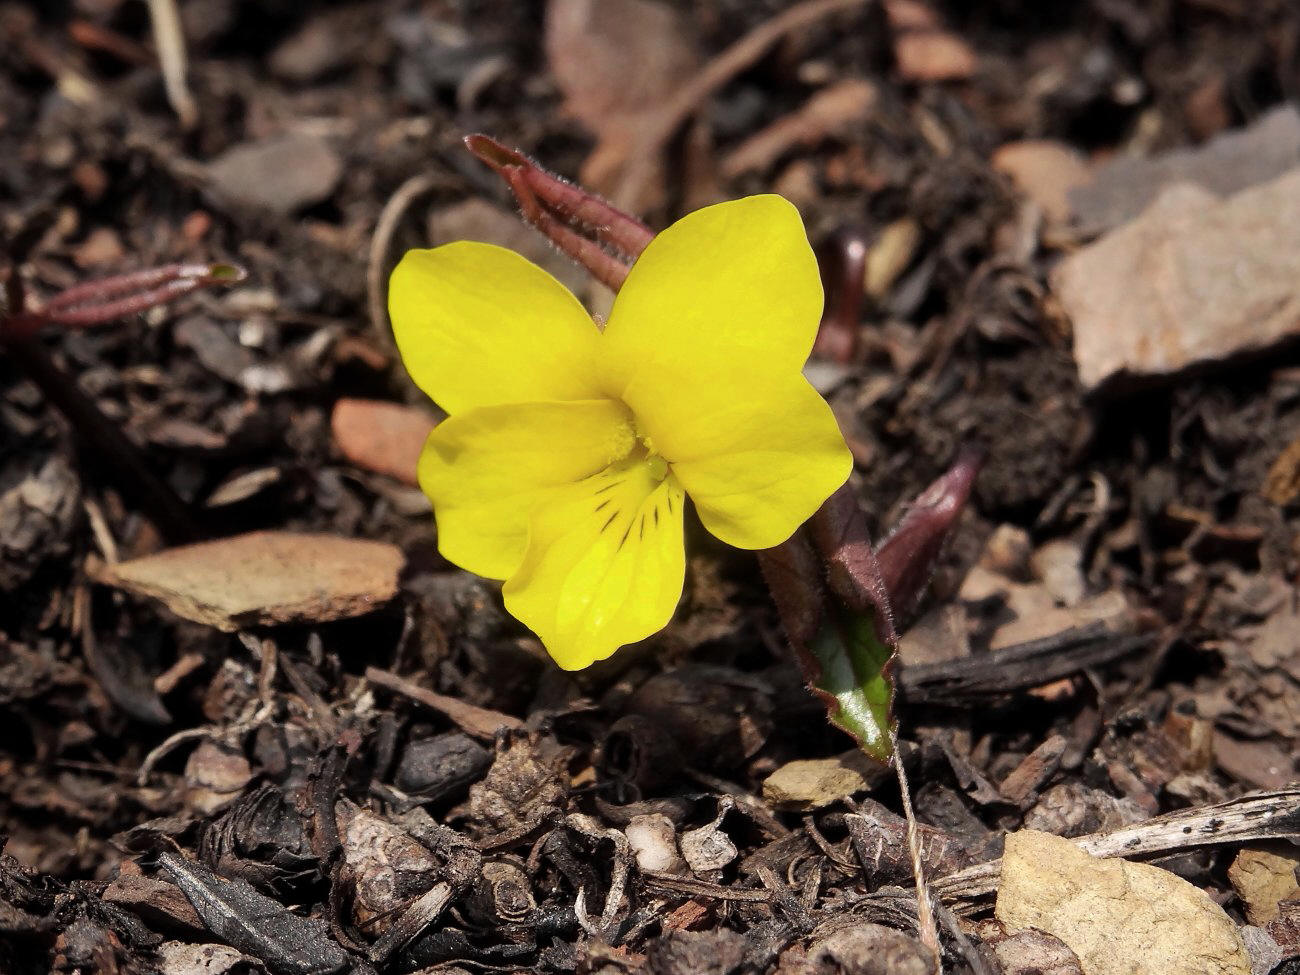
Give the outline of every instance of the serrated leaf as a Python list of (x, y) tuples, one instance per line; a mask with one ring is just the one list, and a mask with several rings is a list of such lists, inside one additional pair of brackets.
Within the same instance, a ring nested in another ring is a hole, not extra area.
[(892, 756), (893, 702), (893, 683), (889, 668), (895, 649), (881, 639), (872, 614), (852, 611), (836, 603), (829, 607), (814, 638), (808, 642), (807, 651), (820, 671), (810, 686), (826, 702), (829, 721), (856, 739), (865, 754), (882, 762), (888, 762)]

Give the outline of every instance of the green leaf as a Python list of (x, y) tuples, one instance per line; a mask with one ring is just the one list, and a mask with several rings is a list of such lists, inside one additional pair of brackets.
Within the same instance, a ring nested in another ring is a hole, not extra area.
[(816, 634), (806, 648), (820, 671), (811, 685), (826, 704), (830, 721), (856, 739), (865, 753), (882, 762), (888, 762), (893, 754), (891, 744), (893, 689), (891, 666), (894, 648), (881, 640), (873, 613), (852, 612), (833, 599), (829, 605)]

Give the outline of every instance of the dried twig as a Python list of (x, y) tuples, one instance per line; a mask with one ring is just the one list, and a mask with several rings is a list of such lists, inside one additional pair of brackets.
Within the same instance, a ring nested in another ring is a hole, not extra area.
[(907, 843), (916, 890), (918, 934), (921, 942), (933, 955), (935, 975), (943, 975), (942, 952), (929, 888), (925, 879), (919, 831), (911, 800), (910, 787), (904, 766), (903, 758), (898, 748), (897, 730), (891, 726), (889, 731), (893, 753), (892, 762), (899, 785), (902, 805), (907, 825)]
[(412, 176), (397, 189), (385, 204), (380, 214), (370, 241), (366, 276), (368, 305), (371, 322), (376, 334), (383, 337), (387, 343), (392, 341), (386, 308), (386, 278), (388, 258), (393, 238), (402, 219), (413, 202), (423, 196), (446, 185), (443, 177), (435, 172)]
[(630, 210), (636, 201), (643, 198), (644, 190), (666, 145), (685, 121), (709, 98), (735, 77), (758, 61), (767, 51), (787, 35), (834, 14), (866, 6), (868, 0), (804, 0), (763, 23), (724, 50), (677, 90), (647, 122), (636, 145), (629, 154), (629, 162), (613, 196), (614, 205)]
[(147, 0), (166, 94), (184, 129), (191, 129), (198, 122), (198, 106), (188, 87), (187, 78), (187, 59), (184, 35), (175, 0)]
[(479, 707), (458, 699), (439, 694), (390, 672), (374, 667), (368, 667), (365, 673), (366, 680), (375, 685), (408, 698), (444, 715), (468, 734), (486, 740), (492, 740), (498, 731), (505, 729), (516, 730), (523, 728), (523, 722), (518, 718), (495, 710)]

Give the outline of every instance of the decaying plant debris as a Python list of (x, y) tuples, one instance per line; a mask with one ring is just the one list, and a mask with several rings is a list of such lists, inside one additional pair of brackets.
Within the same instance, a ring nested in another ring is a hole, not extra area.
[[(902, 620), (897, 710), (947, 972), (1104, 971), (1072, 927), (1016, 928), (1052, 908), (1002, 897), (1003, 839), (1025, 829), (1067, 838), (1089, 855), (1144, 862), (1227, 932), (1222, 964), (1278, 973), (1300, 971), (1299, 801), (1300, 609), (1294, 589), (1300, 524), (1300, 376), (1295, 355), (1296, 255), (1256, 250), (1297, 226), (1271, 188), (1293, 184), (1300, 153), (1292, 95), (1300, 69), (1300, 14), (1284, 3), (929, 4), (907, 0), (498, 2), (178, 3), (185, 58), (136, 3), (0, 4), (0, 220), (10, 317), (85, 281), (145, 268), (238, 263), (249, 277), (101, 327), (0, 338), (0, 956), (2, 972), (537, 972), (926, 972), (898, 788), (857, 756), (802, 685), (752, 557), (694, 538), (685, 601), (667, 632), (581, 675), (561, 674), (503, 610), (492, 586), (441, 561), (408, 460), (436, 417), (395, 364), (382, 284), (402, 249), (466, 237), (529, 248), (601, 311), (609, 296), (520, 233), (505, 187), (460, 146), (466, 132), (487, 132), (603, 192), (654, 227), (714, 200), (775, 190), (800, 206), (822, 263), (829, 307), (809, 376), (831, 400), (857, 461), (853, 485), (880, 536), (970, 442), (987, 460), (927, 597)], [(1111, 346), (1094, 311), (1142, 269), (1116, 252), (1154, 261), (1204, 234), (1266, 284), (1268, 335), (1241, 335), (1256, 317), (1214, 277), (1224, 258), (1149, 280), (1154, 309), (1194, 309), (1197, 329), (1163, 346)], [(323, 573), (307, 593), (225, 585), (196, 539), (238, 548), (250, 573), (343, 563), (341, 540), (365, 539), (370, 571)], [(1131, 874), (1093, 859), (1075, 878)], [(1124, 361), (1085, 368), (1079, 358), (1100, 351)]]

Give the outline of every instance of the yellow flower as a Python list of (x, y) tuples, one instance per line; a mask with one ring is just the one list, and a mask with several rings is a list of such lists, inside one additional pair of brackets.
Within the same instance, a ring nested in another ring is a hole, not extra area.
[(430, 436), (420, 462), (420, 484), (434, 503), (440, 551), (449, 561), (485, 577), (504, 580), (504, 606), (537, 634), (561, 668), (580, 669), (666, 626), (682, 594), (685, 568), (683, 514), (688, 494), (706, 528), (725, 543), (756, 550), (783, 543), (847, 477), (852, 460), (828, 405), (800, 374), (816, 334), (823, 302), (818, 270), (796, 209), (780, 197), (764, 194), (695, 211), (656, 236), (633, 266), (601, 331), (574, 296), (546, 272), (505, 248), (465, 241), (407, 253), (392, 274), (389, 304), (399, 350), (414, 381), (450, 415)]

